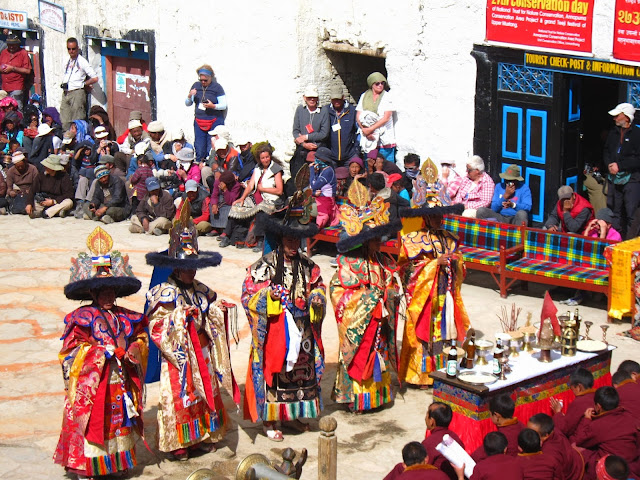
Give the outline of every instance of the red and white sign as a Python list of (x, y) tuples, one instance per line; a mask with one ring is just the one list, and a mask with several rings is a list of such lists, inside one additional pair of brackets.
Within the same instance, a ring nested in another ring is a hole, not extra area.
[(616, 59), (634, 61), (640, 62), (640, 0), (617, 0), (615, 12), (614, 29), (613, 55)]
[(569, 51), (590, 52), (592, 47), (592, 32), (594, 0), (487, 0), (486, 29), (486, 39), (490, 41)]

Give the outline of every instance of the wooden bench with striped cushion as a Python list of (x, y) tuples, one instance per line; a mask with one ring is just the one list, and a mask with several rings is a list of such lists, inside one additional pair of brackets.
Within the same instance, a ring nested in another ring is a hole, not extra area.
[(546, 284), (569, 287), (608, 294), (609, 286), (609, 266), (604, 255), (605, 247), (616, 242), (573, 234), (555, 232), (534, 228), (526, 228), (522, 247), (522, 257), (515, 260), (501, 256), (500, 262), (503, 275), (508, 280), (501, 291), (501, 296), (506, 297), (508, 288), (517, 280), (529, 281)]
[(519, 249), (522, 245), (522, 233), (523, 227), (486, 220), (450, 215), (444, 217), (443, 224), (445, 229), (457, 235), (458, 239), (458, 250), (462, 255), (467, 268), (489, 272), (502, 290), (502, 284), (506, 280), (502, 279), (500, 259), (502, 250), (508, 259), (517, 259)]

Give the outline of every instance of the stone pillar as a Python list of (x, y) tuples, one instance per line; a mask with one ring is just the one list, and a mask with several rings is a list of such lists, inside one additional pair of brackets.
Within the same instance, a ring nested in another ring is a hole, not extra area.
[(337, 427), (337, 422), (335, 418), (331, 417), (322, 417), (319, 423), (320, 431), (320, 436), (318, 442), (318, 480), (337, 480), (337, 438), (334, 433)]

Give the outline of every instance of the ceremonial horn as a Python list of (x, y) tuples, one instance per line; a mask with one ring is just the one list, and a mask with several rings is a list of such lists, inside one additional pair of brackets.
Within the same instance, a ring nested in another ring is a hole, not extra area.
[(236, 473), (235, 480), (291, 480), (291, 478), (275, 470), (271, 465), (267, 457), (261, 454), (251, 454), (241, 461), (237, 468)]

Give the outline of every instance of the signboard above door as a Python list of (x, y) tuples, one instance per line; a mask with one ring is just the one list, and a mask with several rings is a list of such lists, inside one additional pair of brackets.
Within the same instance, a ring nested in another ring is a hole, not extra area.
[(487, 0), (486, 19), (486, 40), (496, 42), (545, 48), (588, 53), (592, 48), (592, 32), (594, 0)]

